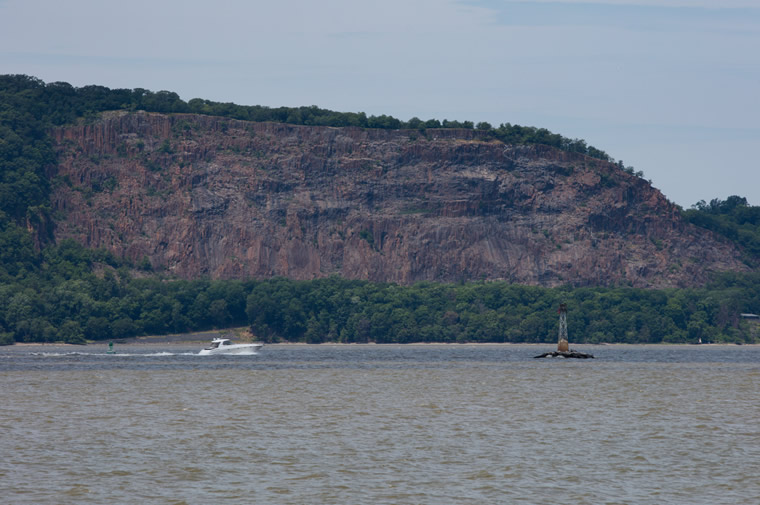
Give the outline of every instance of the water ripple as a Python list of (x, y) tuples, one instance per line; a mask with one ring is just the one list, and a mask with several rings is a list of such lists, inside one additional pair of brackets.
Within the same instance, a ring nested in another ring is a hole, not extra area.
[(672, 350), (610, 346), (592, 351), (599, 359), (587, 362), (532, 361), (535, 347), (279, 347), (271, 346), (258, 355), (235, 359), (203, 359), (181, 352), (135, 348), (126, 356), (6, 351), (13, 359), (0, 359), (0, 428), (0, 493), (5, 504), (280, 503), (382, 504), (387, 503), (472, 504), (508, 503), (595, 504), (754, 504), (760, 493), (760, 436), (756, 427), (760, 412), (760, 350), (756, 348), (703, 350), (684, 348), (685, 356), (675, 356)]

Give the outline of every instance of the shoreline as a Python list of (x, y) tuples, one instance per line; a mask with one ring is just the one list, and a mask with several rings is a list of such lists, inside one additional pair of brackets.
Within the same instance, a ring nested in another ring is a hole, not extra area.
[[(163, 335), (138, 336), (120, 339), (89, 341), (83, 344), (72, 344), (61, 342), (17, 342), (9, 346), (68, 346), (75, 347), (108, 345), (110, 341), (119, 346), (144, 345), (205, 345), (214, 338), (223, 337), (247, 343), (254, 342), (259, 342), (247, 327), (238, 327), (218, 330), (211, 330)], [(374, 342), (360, 343), (326, 342), (322, 343), (290, 342), (278, 342), (276, 343), (264, 343), (265, 346), (385, 346), (393, 345), (406, 346), (527, 346), (547, 348), (556, 346), (556, 342), (541, 343), (527, 342), (469, 342), (465, 343), (447, 342), (378, 343)], [(654, 346), (659, 347), (674, 346), (707, 347), (732, 346), (760, 346), (760, 343), (704, 343), (700, 344), (684, 343), (626, 343), (604, 342), (602, 343), (570, 343), (571, 347), (637, 346)]]
[[(91, 346), (108, 346), (109, 342), (113, 342), (115, 346), (139, 346), (146, 345), (150, 346), (175, 345), (181, 346), (198, 345), (205, 345), (213, 338), (229, 333), (225, 331), (209, 331), (190, 334), (181, 334), (162, 336), (153, 336), (131, 337), (127, 339), (120, 339), (96, 341), (91, 341), (84, 344), (72, 344), (60, 342), (17, 342), (7, 347), (62, 346), (77, 348)], [(334, 346), (338, 347), (365, 346), (369, 347), (398, 346), (410, 347), (455, 346), (499, 346), (503, 347), (518, 346), (527, 346), (541, 348), (556, 347), (556, 343), (484, 342), (456, 343), (444, 342), (381, 343), (372, 342), (364, 343), (358, 343), (326, 342), (317, 344), (301, 342), (279, 342), (275, 343), (264, 343), (265, 346), (292, 347)], [(657, 347), (745, 347), (760, 346), (760, 343), (747, 344), (743, 343), (710, 343), (704, 344), (670, 343), (579, 343), (570, 346), (581, 347), (642, 347), (646, 346)], [(237, 339), (249, 342), (258, 342), (253, 340)]]

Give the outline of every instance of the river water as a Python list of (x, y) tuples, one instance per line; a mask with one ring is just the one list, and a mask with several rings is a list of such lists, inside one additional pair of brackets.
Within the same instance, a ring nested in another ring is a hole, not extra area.
[(80, 347), (46, 345), (0, 348), (0, 500), (6, 504), (520, 504), (760, 504), (760, 346), (578, 346), (578, 350), (595, 354), (595, 360), (532, 359), (552, 347), (510, 345), (352, 346), (269, 345), (254, 356), (197, 356), (198, 346), (116, 345), (117, 354), (108, 355), (103, 344)]

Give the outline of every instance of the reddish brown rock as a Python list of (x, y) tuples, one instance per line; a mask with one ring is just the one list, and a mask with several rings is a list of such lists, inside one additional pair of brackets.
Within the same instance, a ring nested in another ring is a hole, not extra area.
[(302, 280), (338, 274), (345, 277), (404, 283), (488, 279), (543, 285), (629, 285), (645, 287), (685, 286), (703, 283), (711, 271), (747, 269), (734, 246), (681, 220), (678, 209), (647, 183), (605, 162), (543, 146), (511, 146), (489, 139), (486, 133), (470, 130), (393, 131), (369, 129), (318, 127), (246, 122), (206, 116), (109, 112), (93, 124), (56, 129), (60, 163), (53, 204), (58, 216), (56, 238), (72, 237), (89, 247), (103, 247), (136, 261), (147, 256), (155, 267), (186, 278), (201, 276), (220, 278), (285, 276)]

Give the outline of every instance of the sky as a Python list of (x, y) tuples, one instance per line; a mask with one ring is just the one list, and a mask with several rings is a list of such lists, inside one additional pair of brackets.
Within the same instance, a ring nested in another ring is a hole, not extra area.
[(412, 118), (517, 124), (545, 128), (570, 138), (580, 138), (639, 171), (671, 200), (687, 209), (697, 202), (737, 195), (746, 197), (751, 205), (760, 205), (760, 0), (265, 0), (0, 0), (0, 74), (27, 74), (49, 82), (174, 91), (185, 101), (196, 98), (247, 105), (284, 106), (316, 106), (337, 111)]

